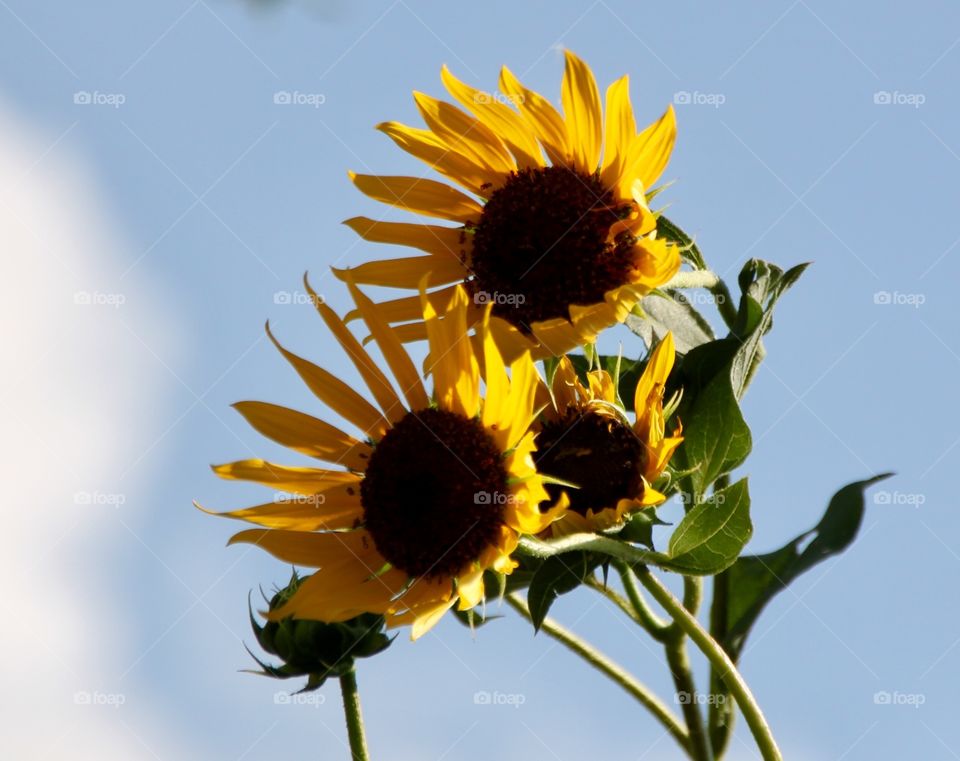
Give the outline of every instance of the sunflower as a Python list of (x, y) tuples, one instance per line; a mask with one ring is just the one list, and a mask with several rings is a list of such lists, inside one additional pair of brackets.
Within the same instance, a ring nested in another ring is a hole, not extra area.
[[(551, 401), (543, 412), (535, 442), (534, 460), (539, 472), (579, 487), (568, 491), (569, 511), (549, 529), (555, 534), (606, 530), (621, 524), (626, 516), (637, 510), (662, 503), (667, 498), (651, 486), (665, 469), (674, 451), (682, 440), (679, 421), (671, 437), (665, 435), (664, 387), (674, 363), (675, 352), (672, 334), (668, 333), (652, 353), (636, 388), (634, 398), (635, 421), (631, 426), (627, 412), (619, 405), (617, 384), (605, 370), (592, 370), (587, 375), (588, 387), (582, 385), (570, 361), (565, 355), (560, 361), (553, 377), (549, 394)], [(552, 498), (556, 498), (563, 486), (549, 482), (546, 487)]]
[[(455, 226), (374, 221), (361, 216), (345, 222), (365, 240), (409, 246), (426, 254), (366, 263), (349, 271), (354, 282), (405, 289), (415, 288), (425, 276), (439, 304), (461, 283), (472, 297), (467, 321), (478, 322), (487, 302), (504, 322), (495, 325), (501, 350), (509, 360), (528, 350), (536, 357), (558, 355), (595, 338), (599, 331), (622, 321), (647, 292), (665, 283), (680, 270), (679, 249), (655, 235), (656, 217), (647, 204), (672, 152), (676, 129), (672, 106), (658, 120), (637, 134), (626, 75), (607, 89), (605, 116), (591, 68), (568, 51), (562, 87), (563, 116), (542, 96), (524, 87), (505, 66), (501, 72), (498, 95), (475, 90), (442, 68), (442, 80), (451, 95), (466, 111), (416, 91), (413, 96), (428, 129), (416, 129), (392, 121), (377, 126), (400, 146), (464, 190), (430, 179), (350, 173), (352, 181), (367, 196), (398, 208), (450, 222)], [(382, 312), (403, 340), (424, 339), (426, 332), (416, 295), (381, 303)]]
[[(315, 395), (360, 431), (358, 437), (304, 413), (262, 402), (241, 402), (234, 406), (256, 430), (283, 445), (328, 464), (317, 467), (291, 467), (254, 459), (213, 466), (218, 476), (265, 484), (283, 495), (270, 503), (218, 514), (262, 526), (237, 533), (229, 542), (255, 544), (287, 563), (320, 569), (303, 582), (288, 602), (267, 615), (273, 621), (289, 616), (331, 622), (345, 621), (363, 613), (384, 614), (389, 625), (412, 624), (413, 639), (427, 632), (456, 602), (463, 611), (483, 601), (485, 570), (509, 574), (517, 564), (511, 557), (521, 533), (540, 533), (564, 512), (565, 499), (542, 513), (539, 506), (550, 499), (533, 464), (534, 434), (529, 431), (539, 377), (529, 353), (520, 356), (507, 368), (492, 338), (489, 309), (477, 325), (475, 341), (467, 334), (468, 295), (459, 287), (440, 314), (425, 297), (421, 314), (428, 333), (433, 394), (431, 399), (410, 356), (369, 299), (350, 283), (354, 301), (393, 375), (404, 399), (336, 313), (310, 290), (316, 308), (365, 381), (376, 405), (336, 376), (284, 348), (267, 329), (269, 337)], [(479, 364), (485, 367), (485, 399), (481, 396)]]

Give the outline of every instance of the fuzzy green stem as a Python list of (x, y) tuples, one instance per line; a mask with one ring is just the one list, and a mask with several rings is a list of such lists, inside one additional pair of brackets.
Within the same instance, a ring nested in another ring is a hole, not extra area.
[(348, 672), (339, 677), (341, 691), (351, 753), (352, 761), (369, 761), (369, 754), (366, 741), (361, 709), (361, 706), (355, 670), (351, 668)]
[(702, 713), (697, 700), (697, 691), (686, 647), (686, 638), (682, 632), (677, 636), (672, 636), (665, 646), (667, 661), (675, 686), (677, 698), (682, 710), (690, 738), (691, 756), (697, 761), (712, 761), (712, 753)]
[[(612, 680), (632, 696), (642, 705), (661, 723), (688, 755), (691, 753), (690, 740), (681, 723), (656, 695), (651, 692), (646, 686), (626, 671), (621, 666), (586, 642), (547, 616), (541, 624), (540, 629), (582, 658), (589, 664)], [(505, 596), (505, 601), (531, 623), (532, 618), (526, 601), (514, 592)]]
[[(713, 755), (703, 715), (698, 702), (698, 694), (687, 650), (687, 635), (675, 618), (668, 628), (665, 649), (668, 665), (674, 681), (678, 702), (680, 703), (691, 740), (691, 744), (696, 760), (712, 761)], [(683, 606), (691, 616), (696, 617), (702, 598), (702, 580), (696, 577), (684, 576), (684, 585)]]
[(661, 286), (662, 289), (685, 289), (700, 288), (711, 289), (717, 285), (720, 280), (718, 276), (712, 271), (704, 268), (703, 270), (681, 271), (675, 275), (668, 282)]
[(678, 625), (704, 654), (726, 684), (737, 703), (765, 761), (782, 761), (782, 756), (767, 722), (752, 693), (729, 656), (684, 606), (647, 568), (641, 567), (637, 569), (637, 577), (654, 598), (673, 618)]
[(618, 560), (615, 565), (620, 575), (626, 594), (641, 625), (658, 641), (662, 642), (666, 640), (670, 625), (659, 618), (650, 608), (639, 589), (635, 575), (628, 564)]
[(734, 303), (730, 292), (725, 282), (722, 278), (718, 278), (716, 284), (709, 288), (710, 291), (714, 297), (714, 301), (720, 314), (728, 328), (733, 329), (736, 324), (738, 317), (738, 311), (737, 307)]

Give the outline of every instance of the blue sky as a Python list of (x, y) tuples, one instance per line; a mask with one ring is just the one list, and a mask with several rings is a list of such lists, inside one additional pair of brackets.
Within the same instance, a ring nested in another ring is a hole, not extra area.
[[(44, 585), (10, 560), (8, 616), (44, 636), (3, 635), (7, 659), (43, 664), (42, 678), (21, 665), (7, 715), (14, 750), (40, 743), (46, 758), (76, 757), (77, 748), (135, 758), (260, 759), (297, 751), (321, 758), (345, 758), (336, 687), (329, 684), (312, 705), (277, 705), (278, 684), (248, 675), (246, 597), (249, 589), (286, 580), (287, 568), (260, 553), (222, 546), (233, 527), (193, 511), (192, 498), (221, 509), (255, 503), (257, 490), (215, 480), (207, 464), (250, 456), (281, 457), (228, 407), (234, 400), (259, 399), (319, 411), (262, 334), (267, 317), (287, 345), (352, 378), (309, 305), (279, 303), (309, 269), (315, 287), (338, 309), (347, 304), (326, 268), (365, 261), (381, 253), (338, 223), (346, 217), (383, 212), (349, 186), (348, 169), (404, 174), (420, 169), (372, 126), (387, 119), (417, 123), (411, 90), (441, 95), (441, 64), (476, 86), (491, 88), (503, 63), (538, 90), (558, 100), (563, 46), (591, 63), (602, 86), (628, 72), (638, 119), (650, 121), (676, 100), (679, 136), (663, 198), (718, 271), (733, 279), (747, 257), (814, 264), (778, 309), (767, 360), (744, 404), (756, 449), (741, 471), (752, 479), (754, 551), (771, 550), (816, 522), (832, 492), (847, 482), (892, 469), (899, 475), (880, 486), (892, 504), (872, 504), (855, 547), (802, 578), (769, 608), (745, 652), (744, 669), (790, 759), (956, 758), (960, 748), (954, 685), (960, 672), (960, 615), (950, 588), (959, 568), (953, 473), (960, 462), (960, 414), (952, 401), (960, 360), (954, 289), (959, 274), (960, 9), (937, 2), (896, 3), (642, 4), (601, 0), (591, 3), (279, 2), (267, 8), (226, 0), (128, 4), (0, 1), (0, 107), (4, 177), (6, 305), (12, 352), (4, 396), (12, 473), (37, 473), (11, 499), (7, 556), (33, 564)], [(404, 639), (359, 671), (372, 747), (378, 759), (582, 758), (598, 741), (609, 758), (679, 758), (657, 727), (611, 686), (508, 614), (474, 636), (451, 619), (415, 645)], [(658, 652), (585, 591), (559, 603), (556, 617), (608, 649), (664, 694), (670, 689)], [(477, 690), (524, 694), (522, 707), (475, 706)], [(922, 696), (922, 705), (876, 705), (874, 694)], [(757, 758), (741, 725), (730, 757)], [(78, 705), (77, 692), (95, 695), (121, 705)], [(295, 93), (296, 104), (275, 103), (277, 92)], [(49, 716), (39, 733), (28, 718)]]

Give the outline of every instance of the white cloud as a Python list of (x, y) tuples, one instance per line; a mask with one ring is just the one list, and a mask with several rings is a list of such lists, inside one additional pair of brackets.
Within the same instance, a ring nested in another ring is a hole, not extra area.
[(131, 623), (98, 585), (104, 556), (117, 536), (117, 515), (137, 488), (132, 476), (119, 480), (134, 453), (145, 450), (142, 419), (158, 389), (155, 367), (140, 341), (143, 336), (161, 353), (171, 342), (169, 317), (160, 318), (145, 287), (133, 274), (122, 279), (121, 238), (97, 200), (96, 182), (74, 157), (65, 159), (67, 139), (56, 145), (56, 134), (39, 136), (0, 105), (0, 316), (4, 342), (0, 355), (0, 460), (3, 464), (0, 573), (4, 586), (0, 649), (4, 675), (0, 706), (4, 726), (0, 755), (13, 759), (188, 758), (191, 752), (173, 746), (156, 705), (139, 686), (135, 697), (127, 692), (117, 674), (137, 657), (127, 636)]

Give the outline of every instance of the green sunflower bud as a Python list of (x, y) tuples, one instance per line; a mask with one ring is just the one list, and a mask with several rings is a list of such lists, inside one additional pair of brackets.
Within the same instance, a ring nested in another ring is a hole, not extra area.
[[(383, 616), (367, 613), (343, 622), (331, 623), (287, 617), (278, 621), (267, 621), (263, 626), (258, 622), (251, 608), (250, 614), (251, 625), (260, 647), (266, 652), (279, 658), (283, 664), (278, 666), (266, 664), (248, 650), (262, 670), (258, 673), (280, 679), (307, 676), (307, 681), (301, 692), (316, 690), (330, 677), (338, 677), (352, 670), (356, 658), (373, 656), (387, 648), (394, 639), (386, 635)], [(269, 610), (274, 611), (281, 607), (292, 597), (304, 580), (295, 571), (286, 587), (276, 592), (269, 601)]]

